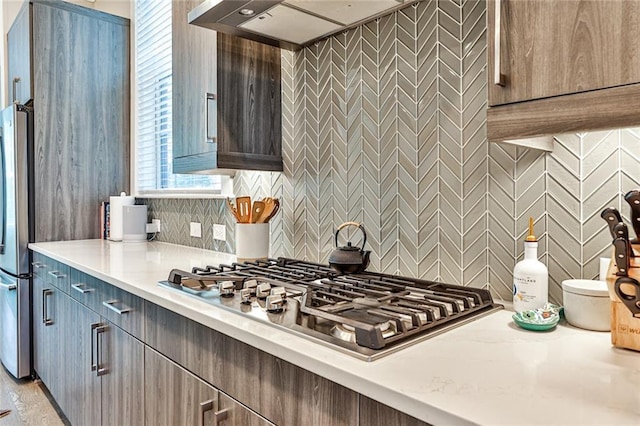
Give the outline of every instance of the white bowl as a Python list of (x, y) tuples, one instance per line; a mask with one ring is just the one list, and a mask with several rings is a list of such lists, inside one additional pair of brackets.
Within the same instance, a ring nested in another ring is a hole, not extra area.
[(567, 321), (573, 326), (585, 329), (597, 331), (610, 331), (611, 323), (611, 303), (608, 292), (606, 282), (602, 281), (579, 279), (567, 280), (562, 281), (564, 314)]

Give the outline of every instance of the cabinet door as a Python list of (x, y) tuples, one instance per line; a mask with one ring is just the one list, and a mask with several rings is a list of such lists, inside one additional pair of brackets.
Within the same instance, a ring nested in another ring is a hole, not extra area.
[(218, 34), (218, 81), (219, 85), (218, 108), (218, 167), (225, 168), (240, 169), (282, 171), (281, 70), (281, 62), (280, 49), (264, 44), (225, 34)]
[(29, 101), (32, 97), (31, 59), (32, 55), (31, 42), (31, 6), (30, 2), (25, 2), (18, 14), (13, 24), (10, 28), (7, 34), (8, 63), (9, 103), (15, 99), (18, 103), (24, 104)]
[(129, 30), (128, 21), (65, 2), (34, 2), (33, 6), (34, 118), (35, 241), (58, 241), (100, 238), (98, 206), (111, 195), (129, 190)]
[[(99, 335), (99, 368), (105, 369), (102, 379), (101, 387), (102, 399), (102, 425), (139, 425), (144, 424), (144, 345), (139, 341), (116, 326), (106, 321), (107, 330)], [(157, 390), (151, 388), (150, 392), (154, 394)]]
[(189, 372), (148, 347), (145, 350), (145, 387), (147, 391), (145, 397), (145, 420), (147, 425), (152, 426), (171, 425), (197, 426), (214, 424), (214, 415), (218, 408), (218, 391)]
[(220, 391), (219, 400), (219, 406), (218, 410), (215, 414), (217, 417), (218, 423), (213, 423), (222, 426), (262, 426), (273, 425), (273, 424), (228, 396)]
[(216, 167), (216, 116), (215, 99), (210, 99), (216, 96), (217, 90), (216, 63), (216, 32), (188, 24), (188, 13), (202, 2), (200, 0), (174, 0), (172, 4), (172, 70), (173, 143), (174, 173), (182, 173), (191, 171), (203, 162), (203, 167), (210, 168)]
[(52, 317), (52, 313), (54, 294), (54, 290), (51, 286), (47, 286), (42, 277), (38, 276), (34, 276), (33, 281), (33, 357), (34, 369), (44, 384), (49, 388), (54, 384), (51, 376), (56, 355), (58, 351), (52, 349), (55, 342), (55, 322)]
[[(636, 53), (640, 47), (640, 9), (637, 0), (602, 1), (598, 0), (566, 0), (560, 1), (538, 0), (488, 0), (488, 10), (489, 106), (498, 105), (618, 86), (640, 82), (640, 56)], [(504, 87), (496, 84), (495, 72), (497, 65), (504, 76)], [(499, 16), (496, 10), (496, 4), (500, 5)], [(496, 28), (499, 20), (501, 29)]]
[(61, 334), (58, 349), (64, 356), (61, 369), (62, 375), (59, 379), (63, 388), (62, 393), (56, 400), (72, 425), (95, 425), (100, 424), (101, 398), (100, 378), (93, 366), (97, 363), (96, 348), (100, 323), (100, 316), (67, 295), (59, 294), (63, 302), (60, 306), (64, 309), (61, 313)]

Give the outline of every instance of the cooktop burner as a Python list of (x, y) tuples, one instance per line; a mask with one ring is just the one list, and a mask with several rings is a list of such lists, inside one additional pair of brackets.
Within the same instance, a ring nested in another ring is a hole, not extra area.
[(279, 258), (261, 261), (195, 268), (190, 272), (173, 269), (167, 281), (161, 281), (160, 285), (182, 291), (205, 301), (314, 340), (354, 356), (370, 361), (502, 308), (495, 303), (487, 290), (377, 273), (339, 274), (329, 266), (287, 258)]

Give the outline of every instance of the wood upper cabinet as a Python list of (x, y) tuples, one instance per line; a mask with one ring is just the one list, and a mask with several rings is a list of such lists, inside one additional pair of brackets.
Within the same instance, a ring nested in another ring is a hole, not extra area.
[[(196, 155), (206, 156), (207, 154), (214, 155), (216, 151), (216, 108), (217, 84), (216, 33), (200, 27), (189, 25), (187, 18), (188, 12), (200, 4), (202, 0), (173, 0), (172, 5), (172, 90), (173, 124), (173, 159), (180, 159)], [(177, 168), (174, 164), (174, 172), (188, 171), (188, 168)], [(178, 160), (176, 164), (180, 165), (183, 161)]]
[(34, 1), (32, 5), (32, 57), (31, 70), (33, 77), (33, 190), (34, 240), (40, 242), (100, 238), (98, 209), (101, 201), (108, 200), (108, 196), (129, 190), (130, 139), (129, 54), (129, 20), (62, 1)]
[(25, 2), (15, 19), (7, 34), (8, 68), (9, 97), (8, 102), (16, 101), (21, 104), (27, 103), (33, 96), (33, 82), (31, 68), (31, 58), (32, 54), (31, 37), (31, 21), (32, 8), (30, 2)]
[(173, 173), (215, 172), (221, 169), (238, 169), (282, 171), (281, 141), (281, 88), (280, 49), (216, 32), (189, 24), (187, 16), (190, 11), (200, 4), (201, 0), (174, 0), (172, 4), (173, 72), (172, 95)]
[(603, 1), (599, 0), (487, 0), (488, 30), (488, 103), (490, 107), (488, 113), (488, 132), (490, 140), (503, 140), (512, 137), (533, 136), (638, 124), (630, 112), (640, 90), (640, 2), (636, 0)]

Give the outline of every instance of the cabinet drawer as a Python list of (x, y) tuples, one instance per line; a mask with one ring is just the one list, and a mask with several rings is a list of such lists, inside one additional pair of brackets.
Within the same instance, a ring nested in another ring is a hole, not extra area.
[(46, 281), (44, 277), (46, 276), (47, 271), (51, 269), (51, 260), (45, 256), (37, 252), (32, 252), (32, 257), (31, 268), (33, 275)]
[(42, 278), (44, 282), (57, 288), (69, 294), (70, 286), (70, 267), (62, 263), (42, 255), (37, 256), (41, 260), (34, 260), (32, 266), (38, 277)]
[(104, 282), (100, 282), (99, 305), (97, 312), (114, 324), (141, 340), (144, 338), (143, 329), (143, 324), (144, 318), (143, 313), (144, 305), (142, 299), (132, 294)]
[(107, 284), (89, 275), (72, 268), (70, 270), (70, 293), (71, 297), (96, 312), (101, 312), (101, 293), (104, 292), (104, 288)]

